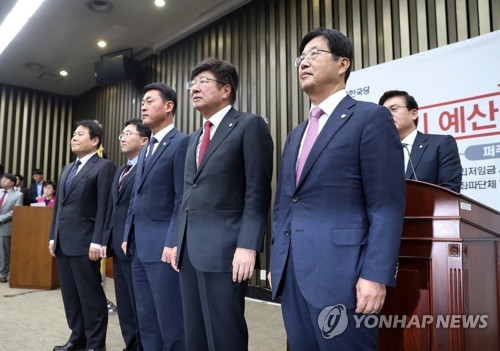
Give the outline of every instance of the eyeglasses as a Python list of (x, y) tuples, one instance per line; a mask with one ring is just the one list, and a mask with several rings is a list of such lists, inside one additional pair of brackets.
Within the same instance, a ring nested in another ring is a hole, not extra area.
[(140, 135), (139, 133), (129, 132), (131, 131), (127, 131), (123, 133), (121, 133), (118, 137), (118, 138), (120, 141), (124, 139), (124, 138), (128, 138), (129, 136), (134, 134), (136, 135)]
[(214, 81), (224, 85), (226, 84), (228, 84), (221, 81), (214, 79), (206, 77), (204, 77), (197, 80), (193, 80), (186, 82), (186, 89), (191, 90), (197, 83), (201, 87), (205, 86), (209, 81)]
[(333, 53), (329, 51), (320, 49), (314, 49), (309, 52), (310, 53), (300, 55), (300, 56), (295, 59), (295, 66), (297, 67), (301, 66), (300, 65), (306, 58), (311, 61), (316, 59), (320, 52), (331, 53)]
[(406, 106), (396, 105), (392, 105), (388, 107), (387, 107), (390, 111), (392, 113), (396, 113), (399, 109), (404, 108), (408, 109), (408, 107)]

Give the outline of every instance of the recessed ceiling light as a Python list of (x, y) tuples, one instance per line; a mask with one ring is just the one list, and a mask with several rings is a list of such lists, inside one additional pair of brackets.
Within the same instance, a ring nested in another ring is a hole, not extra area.
[(68, 72), (64, 70), (61, 70), (59, 73), (60, 75), (64, 77), (68, 75)]
[(102, 48), (106, 47), (107, 45), (107, 43), (103, 40), (99, 40), (101, 41), (98, 41), (97, 45)]
[(113, 5), (111, 2), (103, 0), (94, 0), (92, 1), (88, 1), (87, 4), (87, 8), (92, 11), (94, 12), (101, 13), (107, 13), (111, 11), (113, 7)]
[(32, 62), (29, 62), (25, 64), (25, 66), (26, 68), (32, 70), (43, 70), (44, 68), (45, 67), (41, 64)]
[(157, 7), (163, 7), (165, 5), (165, 1), (163, 0), (155, 0), (154, 3)]

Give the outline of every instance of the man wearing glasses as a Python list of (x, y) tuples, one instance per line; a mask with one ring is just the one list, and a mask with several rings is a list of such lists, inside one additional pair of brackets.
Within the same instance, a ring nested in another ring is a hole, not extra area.
[(405, 91), (392, 90), (384, 93), (378, 103), (388, 108), (392, 114), (404, 150), (406, 178), (418, 180), (438, 185), (459, 193), (461, 188), (462, 176), (462, 169), (457, 144), (454, 138), (450, 135), (423, 134), (417, 130), (418, 120), (418, 105), (415, 99)]
[(281, 304), (285, 327), (291, 350), (377, 350), (378, 328), (357, 322), (364, 315), (380, 313), (386, 296), (386, 286), (394, 286), (405, 207), (405, 184), (403, 170), (403, 152), (389, 111), (372, 103), (353, 100), (345, 91), (345, 85), (350, 73), (353, 53), (352, 44), (346, 36), (334, 29), (318, 28), (305, 35), (300, 46), (300, 55), (295, 62), (301, 87), (311, 100), (310, 117), (289, 133), (283, 152), (273, 212), (270, 273), (269, 278), (273, 291), (273, 297), (281, 296)]
[(186, 350), (199, 351), (205, 350), (216, 351), (222, 350), (241, 351), (248, 349), (248, 332), (244, 316), (245, 292), (254, 271), (257, 252), (262, 250), (264, 232), (271, 195), (273, 145), (269, 130), (264, 119), (254, 114), (239, 112), (232, 107), (235, 101), (238, 84), (238, 75), (234, 66), (227, 62), (209, 58), (193, 68), (187, 87), (190, 91), (193, 107), (201, 113), (205, 125), (191, 135), (186, 158), (183, 199), (178, 224), (177, 247), (172, 250), (172, 267), (180, 269), (180, 280), (185, 321)]
[(131, 119), (126, 122), (123, 131), (119, 136), (120, 147), (122, 152), (127, 158), (127, 163), (121, 166), (116, 172), (111, 187), (108, 204), (100, 257), (104, 258), (113, 256), (113, 273), (119, 321), (126, 350), (142, 350), (138, 330), (134, 299), (131, 266), (131, 258), (126, 256), (121, 247), (123, 240), (124, 229), (137, 167), (138, 157), (142, 147), (148, 143), (151, 132), (149, 128), (145, 127), (140, 119)]

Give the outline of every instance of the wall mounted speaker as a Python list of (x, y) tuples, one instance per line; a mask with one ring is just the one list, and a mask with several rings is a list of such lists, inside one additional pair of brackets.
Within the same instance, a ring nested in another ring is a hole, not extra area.
[(96, 82), (98, 86), (104, 86), (121, 82), (134, 78), (138, 71), (138, 62), (126, 55), (119, 55), (111, 57), (105, 58), (94, 63), (94, 71)]

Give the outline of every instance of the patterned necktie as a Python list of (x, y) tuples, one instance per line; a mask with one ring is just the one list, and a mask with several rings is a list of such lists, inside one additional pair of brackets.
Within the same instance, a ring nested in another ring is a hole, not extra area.
[(120, 191), (122, 188), (125, 181), (125, 179), (129, 172), (132, 167), (131, 163), (129, 161), (120, 176), (118, 184), (118, 190)]
[(151, 137), (149, 144), (149, 150), (147, 155), (144, 161), (144, 169), (146, 168), (152, 156), (154, 148), (154, 144), (158, 142), (158, 141), (155, 137)]
[(81, 164), (81, 160), (77, 160), (74, 164), (65, 182), (64, 187), (65, 195), (67, 194), (72, 183), (73, 179), (76, 175), (80, 164)]
[(200, 146), (198, 158), (198, 167), (200, 166), (201, 162), (210, 142), (210, 129), (213, 124), (209, 121), (207, 120), (204, 124), (204, 128), (202, 141)]
[(3, 193), (2, 197), (0, 199), (0, 209), (1, 209), (3, 205), (4, 199), (7, 193), (7, 190), (4, 190)]
[(298, 184), (299, 179), (308, 156), (316, 139), (318, 135), (319, 118), (324, 112), (318, 107), (316, 107), (311, 110), (310, 116), (309, 127), (303, 144), (301, 153), (297, 164), (296, 179), (296, 184)]

